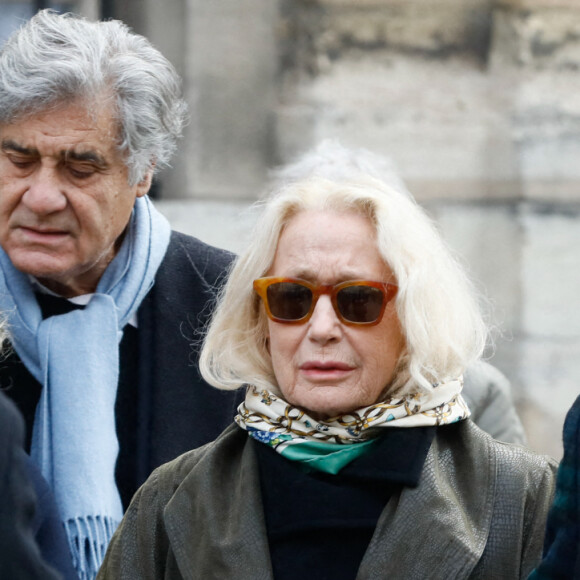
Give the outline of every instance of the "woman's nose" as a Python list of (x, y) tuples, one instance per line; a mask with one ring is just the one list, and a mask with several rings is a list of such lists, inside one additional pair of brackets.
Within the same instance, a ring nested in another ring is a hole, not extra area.
[(326, 295), (321, 295), (317, 302), (311, 317), (308, 322), (309, 326), (309, 338), (314, 341), (323, 344), (330, 341), (337, 340), (341, 335), (342, 329), (341, 322), (334, 309), (330, 296)]

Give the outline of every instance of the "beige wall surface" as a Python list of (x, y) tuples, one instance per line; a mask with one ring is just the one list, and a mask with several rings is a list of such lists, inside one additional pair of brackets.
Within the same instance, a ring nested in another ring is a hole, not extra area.
[(246, 209), (261, 192), (270, 167), (287, 162), (327, 137), (339, 138), (345, 145), (366, 147), (393, 159), (409, 189), (436, 219), (449, 243), (462, 257), (494, 307), (493, 322), (500, 330), (492, 360), (512, 381), (513, 394), (533, 448), (560, 457), (563, 416), (580, 391), (580, 15), (577, 0), (222, 0), (166, 0), (162, 3), (126, 1), (121, 16), (150, 38), (172, 59), (184, 77), (192, 118), (173, 169), (162, 177), (162, 207), (176, 227), (215, 244), (240, 251), (251, 232), (254, 215)]

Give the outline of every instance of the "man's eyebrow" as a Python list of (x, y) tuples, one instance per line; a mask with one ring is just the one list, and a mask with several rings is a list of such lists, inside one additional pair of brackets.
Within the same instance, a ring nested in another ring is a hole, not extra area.
[(101, 167), (106, 167), (108, 164), (104, 157), (93, 151), (78, 152), (71, 149), (66, 151), (63, 156), (64, 160), (67, 161), (71, 160), (81, 162), (87, 162), (92, 163)]
[[(71, 160), (73, 161), (93, 163), (101, 167), (106, 167), (108, 164), (104, 157), (93, 151), (78, 152), (71, 149), (61, 152), (61, 158), (66, 161)], [(4, 139), (1, 143), (0, 148), (4, 151), (11, 151), (25, 155), (38, 156), (39, 154), (38, 150), (33, 147), (27, 147), (19, 144), (15, 141), (11, 139)]]
[(1, 149), (4, 151), (11, 151), (27, 155), (38, 155), (38, 150), (35, 148), (25, 147), (10, 139), (4, 139), (1, 143)]

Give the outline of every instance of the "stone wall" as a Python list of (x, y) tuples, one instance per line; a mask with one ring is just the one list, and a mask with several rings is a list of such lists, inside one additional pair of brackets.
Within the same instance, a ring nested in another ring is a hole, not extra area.
[[(560, 456), (560, 434), (565, 412), (580, 390), (580, 136), (580, 3), (573, 0), (230, 0), (216, 3), (198, 0), (174, 0), (180, 11), (180, 22), (172, 21), (170, 41), (183, 48), (175, 54), (184, 77), (192, 109), (192, 122), (174, 171), (165, 180), (161, 205), (176, 226), (217, 244), (239, 250), (251, 231), (253, 217), (244, 210), (259, 193), (270, 166), (288, 161), (325, 137), (338, 137), (347, 145), (363, 146), (392, 157), (407, 185), (437, 221), (451, 246), (461, 254), (494, 308), (493, 321), (499, 329), (493, 362), (508, 375), (533, 448)], [(145, 32), (152, 38), (167, 39), (168, 24), (150, 20)]]

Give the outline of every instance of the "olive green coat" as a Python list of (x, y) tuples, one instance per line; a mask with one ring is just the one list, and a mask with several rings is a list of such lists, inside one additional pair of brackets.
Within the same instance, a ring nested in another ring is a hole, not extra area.
[[(540, 559), (547, 513), (553, 494), (556, 465), (553, 461), (517, 446), (496, 442), (468, 420), (457, 424), (440, 428), (428, 454), (419, 486), (415, 489), (407, 488), (391, 497), (379, 519), (375, 533), (360, 566), (357, 580), (386, 578), (397, 579), (496, 579), (514, 580), (526, 577)], [(255, 455), (245, 432), (232, 424), (214, 443), (190, 452), (157, 469), (136, 495), (111, 543), (98, 580), (198, 579), (273, 580)]]

